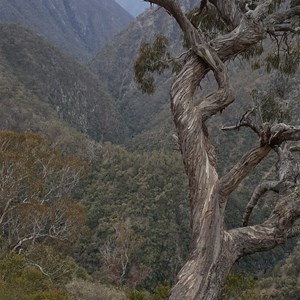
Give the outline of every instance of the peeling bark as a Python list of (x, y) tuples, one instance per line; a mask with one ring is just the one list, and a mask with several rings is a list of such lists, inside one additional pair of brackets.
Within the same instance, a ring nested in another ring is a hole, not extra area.
[[(211, 117), (224, 109), (235, 100), (224, 62), (265, 38), (267, 31), (295, 15), (299, 15), (300, 11), (298, 7), (283, 13), (268, 14), (271, 0), (259, 1), (255, 10), (244, 13), (240, 8), (246, 1), (220, 0), (210, 0), (232, 31), (211, 41), (206, 41), (201, 31), (196, 29), (186, 17), (175, 0), (148, 0), (148, 2), (162, 6), (176, 20), (190, 45), (192, 50), (183, 68), (176, 78), (171, 88), (171, 108), (186, 172), (189, 180), (192, 238), (192, 248), (190, 258), (178, 274), (178, 281), (174, 286), (170, 296), (170, 300), (211, 300), (219, 298), (227, 276), (234, 262), (241, 256), (270, 249), (284, 242), (293, 228), (294, 221), (300, 216), (300, 193), (295, 185), (284, 185), (283, 182), (292, 181), (291, 177), (299, 175), (295, 171), (291, 171), (292, 164), (287, 163), (291, 156), (281, 154), (281, 162), (289, 176), (280, 178), (280, 186), (274, 185), (261, 187), (254, 193), (246, 214), (248, 220), (256, 200), (268, 190), (278, 188), (279, 199), (268, 220), (261, 224), (239, 228), (228, 231), (224, 230), (224, 215), (229, 196), (246, 176), (267, 156), (272, 149), (287, 140), (300, 140), (300, 127), (294, 126), (272, 127), (268, 124), (260, 124), (256, 127), (253, 123), (247, 123), (260, 136), (260, 145), (251, 150), (223, 177), (219, 178), (216, 168), (216, 159), (213, 146), (209, 138), (205, 123)], [(196, 89), (209, 70), (212, 70), (218, 86), (216, 91), (194, 102), (193, 97)], [(243, 119), (243, 127), (248, 125)]]

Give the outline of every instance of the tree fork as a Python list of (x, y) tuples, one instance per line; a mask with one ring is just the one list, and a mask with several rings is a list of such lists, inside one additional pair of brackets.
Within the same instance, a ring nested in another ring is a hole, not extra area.
[[(244, 13), (239, 6), (246, 1), (218, 0), (210, 0), (228, 26), (232, 31), (207, 42), (204, 38), (202, 32), (196, 29), (186, 17), (176, 0), (146, 0), (164, 8), (178, 23), (192, 49), (192, 53), (188, 58), (181, 71), (177, 76), (171, 88), (171, 108), (185, 168), (189, 181), (192, 236), (192, 246), (190, 258), (178, 274), (178, 280), (171, 292), (170, 300), (215, 300), (219, 298), (229, 272), (235, 261), (242, 256), (256, 252), (271, 249), (285, 240), (293, 230), (294, 221), (300, 216), (300, 195), (295, 187), (291, 187), (282, 194), (280, 199), (270, 216), (264, 223), (253, 226), (238, 228), (228, 231), (224, 230), (224, 215), (229, 196), (237, 188), (240, 183), (268, 154), (274, 147), (288, 140), (300, 140), (300, 127), (288, 126), (280, 129), (265, 124), (255, 132), (260, 135), (260, 145), (254, 148), (244, 155), (241, 160), (226, 174), (221, 179), (217, 175), (214, 148), (207, 133), (205, 122), (217, 113), (221, 111), (235, 100), (230, 85), (228, 75), (223, 63), (227, 60), (252, 46), (264, 39), (267, 32), (294, 16), (300, 14), (299, 7), (282, 12), (277, 12), (269, 16), (269, 6), (273, 4), (271, 0), (259, 1), (255, 9)], [(194, 102), (193, 97), (196, 89), (209, 70), (212, 70), (218, 86), (217, 90), (213, 93), (204, 97), (199, 101)]]

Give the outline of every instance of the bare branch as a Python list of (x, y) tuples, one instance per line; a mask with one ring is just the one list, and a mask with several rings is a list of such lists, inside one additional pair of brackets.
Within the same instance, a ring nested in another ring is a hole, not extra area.
[(220, 129), (224, 131), (234, 130), (238, 129), (242, 127), (247, 127), (252, 129), (256, 134), (260, 136), (260, 128), (259, 124), (256, 124), (259, 122), (256, 122), (252, 121), (250, 117), (252, 113), (257, 111), (255, 110), (257, 109), (253, 108), (244, 113), (241, 118), (236, 125), (228, 126), (224, 126)]
[(267, 31), (270, 32), (274, 32), (277, 30), (283, 29), (285, 25), (284, 22), (291, 19), (292, 17), (299, 16), (300, 14), (300, 6), (295, 6), (294, 8), (288, 9), (284, 11), (276, 12), (266, 18), (264, 23), (267, 27)]
[(233, 229), (228, 232), (232, 238), (238, 240), (238, 246), (239, 257), (261, 251), (269, 250), (280, 244), (284, 243), (286, 239), (293, 236), (293, 227), (295, 222), (300, 216), (300, 196), (299, 187), (295, 187), (290, 189), (288, 193), (287, 193), (279, 199), (277, 204), (268, 219), (264, 223), (257, 225)]
[(174, 62), (174, 61), (182, 59), (182, 57), (183, 57), (189, 53), (190, 53), (191, 49), (187, 49), (189, 50), (185, 51), (176, 57), (174, 57), (168, 58), (166, 56), (163, 60), (159, 60), (159, 62), (167, 63)]
[[(291, 24), (277, 24), (275, 25), (274, 26), (274, 32), (269, 31), (269, 33), (273, 33), (273, 34), (281, 32), (285, 32), (298, 33), (300, 30), (300, 28), (299, 27), (293, 28)], [(278, 35), (280, 35), (279, 33)]]
[(297, 126), (287, 125), (283, 123), (279, 123), (271, 127), (271, 131), (270, 144), (275, 145), (279, 145), (284, 142), (287, 141), (296, 141), (300, 140), (300, 126)]
[(300, 145), (296, 145), (298, 146), (291, 146), (289, 149), (289, 151), (294, 152), (300, 152)]
[(242, 158), (231, 170), (220, 179), (220, 192), (225, 198), (236, 189), (240, 182), (259, 164), (262, 159), (266, 157), (272, 148), (268, 144), (263, 146), (254, 148), (245, 155)]
[(265, 182), (259, 185), (255, 190), (247, 206), (243, 216), (243, 226), (248, 226), (249, 219), (253, 209), (256, 205), (258, 201), (265, 193), (269, 191), (273, 191), (278, 193), (280, 192), (282, 193), (291, 187), (295, 186), (297, 176), (299, 175), (299, 169), (298, 165), (294, 163), (293, 158), (291, 154), (290, 148), (286, 145), (282, 147), (278, 147), (277, 151), (279, 159), (278, 166), (278, 173), (279, 181), (271, 181)]
[(28, 265), (31, 266), (36, 267), (43, 275), (47, 276), (50, 281), (52, 281), (51, 276), (51, 274), (49, 274), (46, 272), (44, 270), (39, 264), (31, 262), (29, 262)]
[(273, 191), (277, 193), (279, 192), (279, 190), (278, 186), (280, 182), (278, 181), (267, 181), (257, 186), (253, 193), (251, 198), (248, 203), (243, 216), (243, 226), (247, 226), (249, 221), (249, 219), (254, 208), (257, 204), (259, 199), (267, 192), (269, 191)]

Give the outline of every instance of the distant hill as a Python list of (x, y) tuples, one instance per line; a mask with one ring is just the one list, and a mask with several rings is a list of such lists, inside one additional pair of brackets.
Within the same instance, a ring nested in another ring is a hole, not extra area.
[(127, 11), (133, 16), (136, 16), (143, 12), (146, 9), (150, 7), (150, 4), (142, 0), (117, 0), (115, 1), (119, 4)]
[[(160, 79), (160, 83), (155, 94), (151, 96), (143, 94), (136, 86), (133, 77), (133, 64), (138, 54), (141, 43), (152, 40), (158, 34), (164, 34), (171, 42), (171, 48), (181, 49), (182, 44), (181, 37), (178, 26), (164, 10), (153, 8), (136, 18), (135, 22), (131, 23), (127, 29), (118, 34), (102, 49), (97, 54), (90, 64), (91, 69), (104, 81), (106, 82), (119, 107), (120, 111), (124, 117), (131, 131), (131, 135), (135, 135), (143, 131), (161, 110), (163, 106), (169, 103), (169, 88), (171, 81), (170, 76), (164, 77)], [(188, 8), (192, 7), (191, 1), (186, 0), (181, 3)]]
[(99, 141), (104, 140), (117, 141), (119, 136), (123, 136), (124, 126), (119, 123), (119, 116), (113, 100), (106, 88), (94, 74), (74, 60), (62, 54), (45, 40), (28, 29), (23, 28), (17, 25), (0, 25), (0, 92), (1, 112), (0, 129), (46, 131), (50, 123), (63, 120), (71, 126)]
[(70, 53), (77, 58), (85, 60), (94, 55), (112, 36), (126, 27), (132, 20), (132, 16), (113, 0), (38, 0), (0, 0), (0, 23), (9, 22), (17, 23), (30, 28), (41, 34), (51, 41), (68, 55)]
[[(93, 71), (106, 83), (118, 106), (130, 130), (130, 134), (126, 145), (131, 149), (154, 149), (169, 148), (174, 142), (171, 137), (174, 132), (174, 127), (171, 119), (169, 105), (169, 91), (173, 78), (170, 72), (156, 79), (156, 92), (152, 95), (143, 94), (137, 87), (133, 77), (133, 66), (138, 54), (142, 42), (151, 42), (158, 33), (168, 37), (170, 51), (177, 56), (185, 51), (182, 47), (182, 36), (177, 24), (173, 20), (163, 9), (150, 8), (129, 25), (127, 29), (118, 34), (104, 47), (100, 50), (90, 64)], [(227, 64), (232, 76), (232, 83), (235, 89), (238, 101), (231, 105), (230, 110), (225, 110), (218, 121), (213, 124), (218, 125), (222, 122), (235, 122), (242, 113), (250, 97), (251, 90), (259, 86), (264, 88), (271, 76), (261, 70), (251, 74), (251, 68), (247, 62), (236, 60)], [(213, 78), (208, 76), (208, 80), (201, 82), (202, 92), (212, 87), (214, 83)], [(198, 1), (181, 0), (181, 4), (188, 12)], [(298, 95), (297, 86), (300, 78), (298, 74), (292, 81), (293, 93)]]

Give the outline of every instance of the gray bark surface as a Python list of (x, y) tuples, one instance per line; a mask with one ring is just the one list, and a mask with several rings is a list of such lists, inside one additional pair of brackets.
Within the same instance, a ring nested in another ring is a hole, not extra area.
[[(244, 13), (241, 9), (246, 1), (220, 0), (210, 0), (209, 2), (216, 7), (221, 16), (231, 29), (229, 33), (207, 42), (200, 30), (195, 28), (181, 10), (177, 0), (148, 0), (148, 2), (156, 4), (167, 10), (176, 20), (183, 32), (192, 50), (183, 68), (176, 78), (171, 89), (171, 108), (185, 168), (189, 181), (192, 236), (192, 249), (190, 257), (179, 273), (177, 282), (173, 287), (169, 300), (210, 300), (219, 298), (229, 272), (235, 261), (245, 255), (274, 248), (278, 244), (284, 243), (287, 237), (292, 234), (294, 221), (300, 216), (300, 190), (295, 182), (300, 170), (291, 163), (291, 152), (288, 147), (280, 147), (283, 142), (300, 139), (300, 127), (286, 125), (281, 128), (267, 124), (250, 123), (248, 114), (239, 125), (251, 127), (259, 136), (260, 144), (245, 154), (242, 158), (227, 174), (219, 178), (216, 168), (216, 159), (213, 146), (208, 135), (205, 122), (217, 113), (221, 111), (234, 101), (234, 96), (224, 62), (265, 38), (267, 31), (272, 30), (291, 17), (299, 14), (299, 7), (283, 12), (269, 15), (269, 6), (273, 4), (271, 0), (260, 1), (255, 10)], [(253, 208), (261, 196), (269, 190), (276, 190), (279, 199), (270, 216), (264, 223), (251, 226), (247, 226), (227, 231), (224, 228), (224, 212), (230, 195), (240, 183), (275, 147), (279, 149), (280, 177), (276, 183), (266, 183), (255, 191), (245, 212), (244, 225), (247, 225)], [(194, 99), (195, 91), (209, 70), (212, 70), (218, 86), (216, 91), (200, 99)]]

